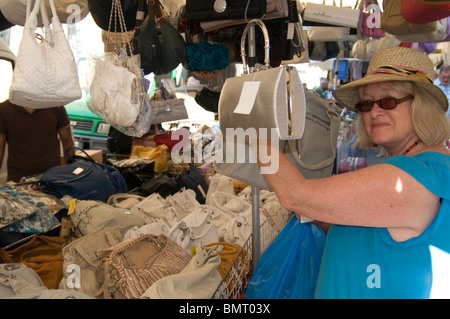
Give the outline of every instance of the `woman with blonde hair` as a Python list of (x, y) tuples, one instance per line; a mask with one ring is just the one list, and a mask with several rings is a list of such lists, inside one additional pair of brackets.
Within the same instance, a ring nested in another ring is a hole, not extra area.
[(333, 92), (337, 103), (357, 113), (358, 137), (361, 146), (368, 147), (382, 145), (388, 156), (385, 162), (355, 171), (319, 179), (305, 179), (290, 161), (279, 151), (279, 169), (276, 173), (264, 175), (285, 208), (318, 221), (332, 224), (328, 234), (316, 289), (316, 298), (417, 298), (450, 297), (450, 263), (445, 262), (450, 259), (450, 154), (443, 142), (450, 137), (450, 127), (445, 114), (448, 108), (447, 98), (440, 88), (433, 84), (434, 67), (430, 59), (421, 51), (400, 47), (393, 47), (378, 51), (373, 55), (366, 75), (360, 79), (342, 86)]

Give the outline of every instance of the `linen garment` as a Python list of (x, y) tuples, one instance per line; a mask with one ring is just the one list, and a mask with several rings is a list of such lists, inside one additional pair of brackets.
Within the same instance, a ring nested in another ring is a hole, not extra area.
[(316, 288), (316, 298), (380, 298), (384, 299), (405, 298), (450, 298), (450, 292), (450, 218), (450, 156), (434, 152), (425, 152), (412, 157), (401, 155), (388, 158), (385, 163), (397, 166), (411, 175), (433, 193), (442, 199), (440, 211), (431, 223), (420, 236), (401, 242), (394, 241), (386, 228), (377, 228), (333, 225), (328, 234), (320, 271)]

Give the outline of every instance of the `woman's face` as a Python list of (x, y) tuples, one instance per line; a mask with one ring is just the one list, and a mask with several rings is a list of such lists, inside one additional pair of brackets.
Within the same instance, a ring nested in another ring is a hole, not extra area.
[[(391, 147), (395, 148), (396, 145), (404, 143), (404, 141), (412, 138), (414, 134), (412, 123), (410, 107), (413, 100), (412, 99), (398, 104), (396, 108), (389, 110), (383, 110), (376, 102), (370, 112), (361, 112), (361, 114), (365, 127), (367, 133), (375, 144), (381, 145), (385, 147)], [(374, 101), (387, 97), (393, 97), (399, 99), (408, 95), (393, 88), (391, 84), (387, 82), (385, 83), (377, 83), (368, 85), (364, 88), (362, 100)]]

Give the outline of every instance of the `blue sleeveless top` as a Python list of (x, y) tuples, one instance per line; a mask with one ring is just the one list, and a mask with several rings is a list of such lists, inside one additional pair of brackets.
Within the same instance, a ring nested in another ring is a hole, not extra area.
[(394, 241), (386, 228), (379, 228), (333, 225), (329, 231), (316, 287), (316, 298), (379, 298), (386, 299), (401, 298), (405, 299), (418, 298), (450, 298), (450, 156), (434, 152), (425, 152), (412, 157), (400, 155), (389, 158), (384, 163), (395, 165), (411, 175), (433, 193), (442, 198), (440, 211), (432, 222), (421, 235), (402, 242)]

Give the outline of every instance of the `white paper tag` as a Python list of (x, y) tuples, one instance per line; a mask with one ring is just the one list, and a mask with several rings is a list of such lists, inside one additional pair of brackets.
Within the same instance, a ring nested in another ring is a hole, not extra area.
[(240, 97), (238, 104), (234, 110), (234, 113), (242, 114), (246, 114), (246, 115), (250, 114), (254, 105), (258, 91), (259, 90), (260, 82), (258, 81), (252, 82), (254, 81), (244, 82)]
[(287, 35), (287, 40), (292, 40), (294, 37), (294, 23), (290, 23), (288, 24)]
[(76, 167), (78, 168), (74, 169), (72, 173), (76, 175), (78, 175), (84, 171), (85, 170), (81, 167)]

